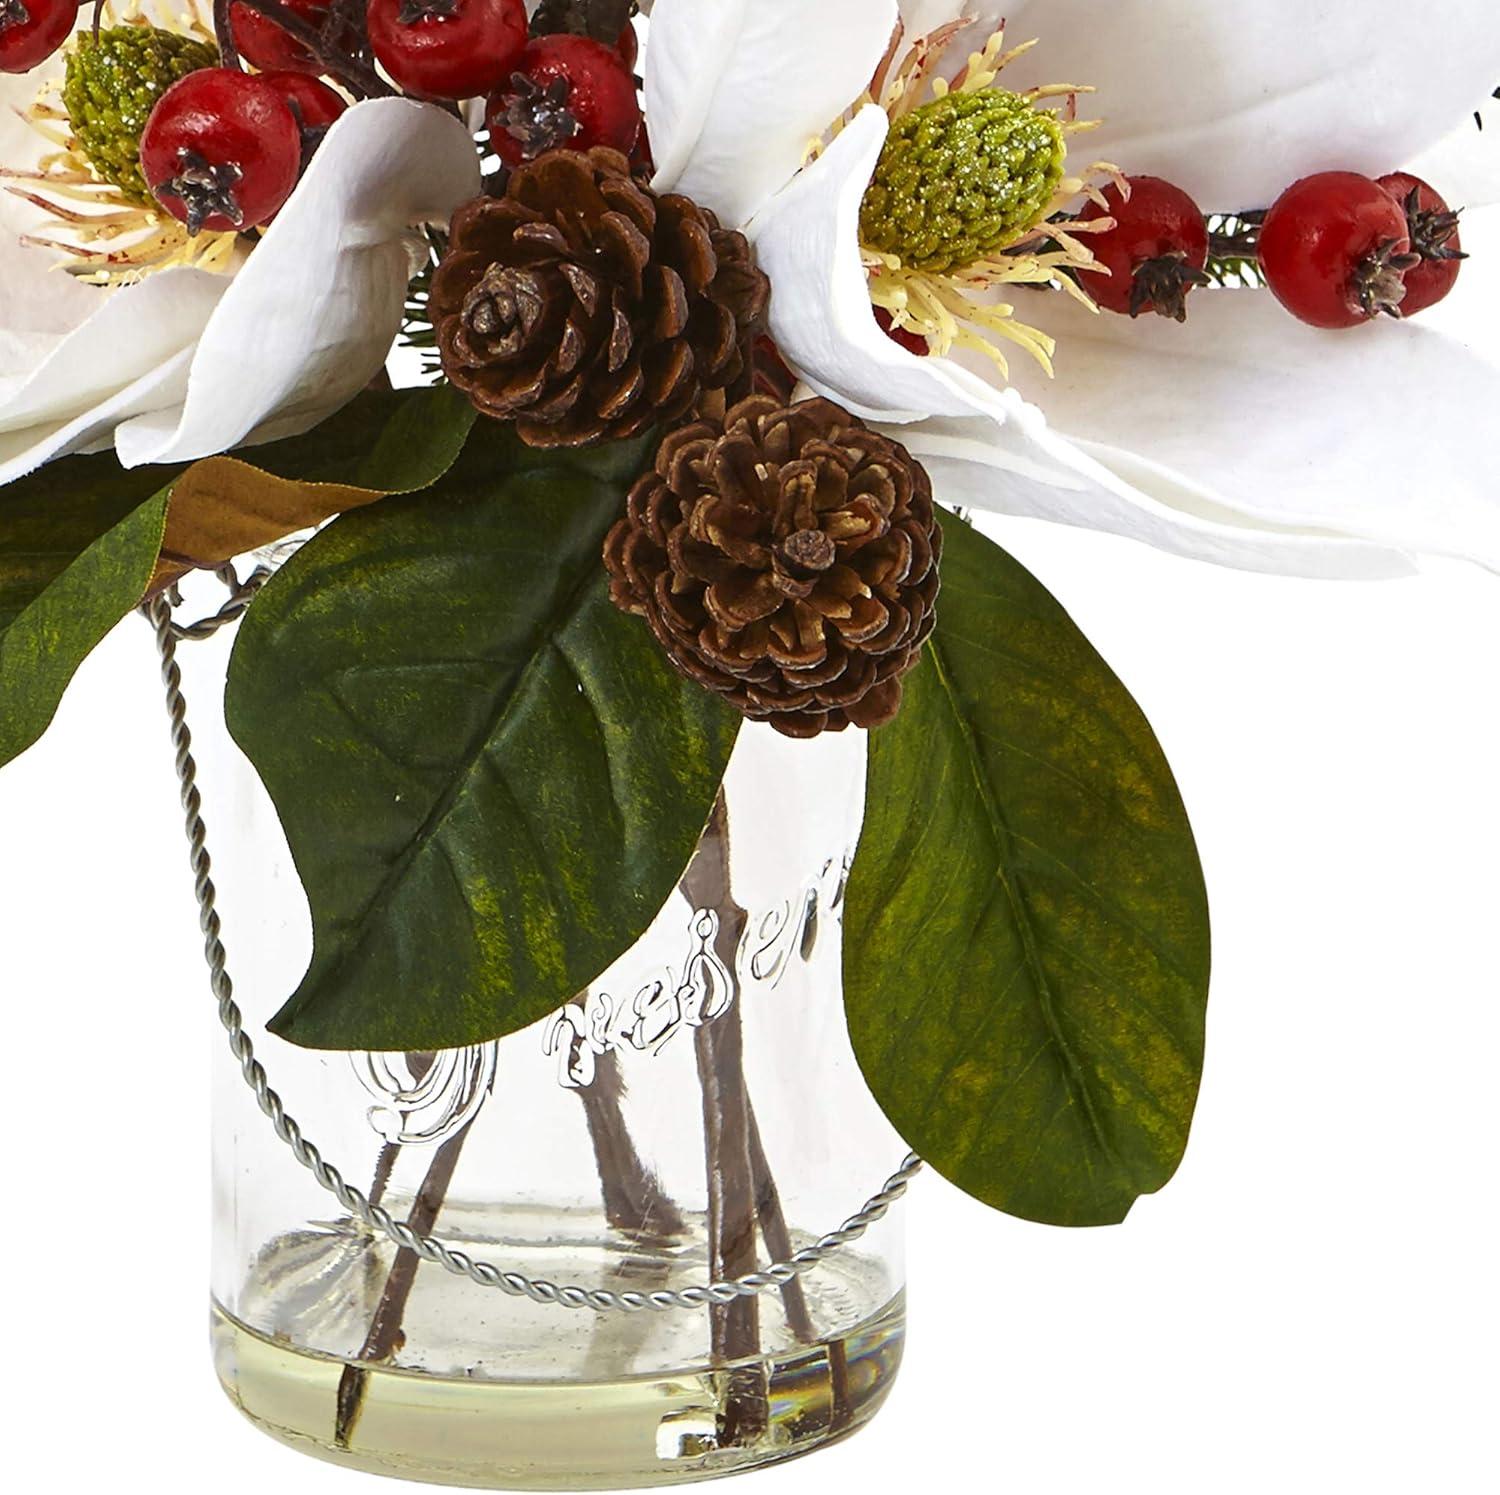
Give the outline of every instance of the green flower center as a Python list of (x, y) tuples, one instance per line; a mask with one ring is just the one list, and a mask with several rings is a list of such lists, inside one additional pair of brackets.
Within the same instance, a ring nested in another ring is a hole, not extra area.
[(866, 246), (898, 256), (906, 267), (941, 274), (970, 264), (1013, 242), (1041, 221), (1063, 178), (1066, 148), (1062, 127), (1052, 114), (1037, 110), (1023, 97), (1007, 90), (993, 88), (947, 96), (927, 103), (894, 123), (861, 208), (861, 234)]
[(218, 64), (217, 50), (201, 41), (148, 26), (126, 25), (102, 30), (96, 43), (85, 30), (67, 59), (62, 97), (77, 144), (101, 178), (117, 186), (128, 198), (147, 204), (152, 198), (139, 166), (140, 135), (157, 100), (186, 73)]

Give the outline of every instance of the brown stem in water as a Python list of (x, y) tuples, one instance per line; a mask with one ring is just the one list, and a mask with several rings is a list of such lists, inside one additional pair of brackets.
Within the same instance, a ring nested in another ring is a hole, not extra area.
[[(735, 983), (735, 1002), (740, 1000), (737, 956), (750, 916), (733, 898), (729, 873), (729, 841), (727, 807), (721, 793), (700, 849), (682, 884), (682, 891), (696, 909), (712, 909), (720, 914), (720, 928), (714, 949)], [(753, 1104), (746, 1092), (745, 1102), (748, 1153), (756, 1212), (770, 1258), (779, 1261), (788, 1259), (794, 1250), (778, 1187), (767, 1158)], [(817, 1338), (802, 1283), (796, 1279), (781, 1289), (788, 1323), (796, 1338), (811, 1343)], [(744, 1089), (742, 1073), (739, 1088)]]
[[(708, 1192), (709, 1271), (714, 1280), (728, 1280), (756, 1270), (757, 1211), (750, 1138), (750, 1114), (743, 1062), (743, 1027), (738, 994), (726, 1013), (695, 1030), (695, 1051), (702, 1095)], [(717, 911), (720, 919), (714, 948), (725, 967), (733, 973), (749, 915), (732, 900), (729, 872), (729, 827), (727, 805), (721, 792), (700, 845), (681, 887), (692, 907)], [(759, 1366), (740, 1366), (732, 1372), (719, 1428), (721, 1446), (739, 1446), (764, 1430), (769, 1415), (764, 1374)], [(731, 1365), (753, 1359), (761, 1352), (758, 1302), (752, 1296), (710, 1309), (711, 1347), (715, 1361)]]
[[(774, 1262), (788, 1261), (792, 1255), (794, 1248), (778, 1189), (766, 1155), (753, 1104), (747, 1097), (749, 1154), (757, 1212), (768, 1255)], [(815, 1343), (817, 1336), (801, 1279), (794, 1279), (783, 1287), (781, 1291), (788, 1327), (797, 1340), (805, 1344)]]
[(371, 1206), (379, 1206), (382, 1202), (402, 1149), (400, 1143), (386, 1143), (382, 1147), (378, 1156), (370, 1190), (368, 1196)]
[[(370, 1189), (368, 1193), (368, 1200), (371, 1206), (378, 1206), (382, 1203), (402, 1150), (402, 1144), (398, 1142), (387, 1142), (382, 1147), (378, 1155)], [(433, 1052), (409, 1052), (406, 1057), (409, 1069), (414, 1080), (418, 1083), (426, 1076), (437, 1056)]]
[[(709, 1273), (714, 1280), (728, 1280), (757, 1270), (755, 1197), (749, 1156), (748, 1117), (744, 1087), (742, 1029), (737, 1005), (713, 1023), (696, 1030), (695, 1041), (703, 1103), (708, 1189)], [(715, 1361), (733, 1366), (721, 1421), (720, 1445), (739, 1446), (764, 1429), (768, 1416), (764, 1376), (759, 1366), (742, 1364), (760, 1354), (758, 1299), (744, 1296), (710, 1309), (711, 1347)]]
[[(368, 1390), (369, 1373), (365, 1366), (388, 1362), (405, 1343), (404, 1317), (422, 1259), (414, 1252), (401, 1247), (389, 1273), (356, 1364), (345, 1365), (336, 1395), (335, 1446), (349, 1448)], [(419, 1236), (432, 1233), (449, 1190), (468, 1132), (467, 1126), (438, 1149), (426, 1173), (406, 1223)], [(381, 1150), (370, 1200), (376, 1204), (385, 1191), (401, 1147), (389, 1143)]]
[(578, 1091), (584, 1110), (597, 1165), (606, 1217), (614, 1229), (639, 1237), (658, 1239), (681, 1234), (685, 1224), (681, 1211), (665, 1193), (658, 1177), (641, 1158), (624, 1119), (623, 1103), (626, 1087), (618, 1056), (611, 1052), (598, 1057), (593, 1084)]
[(854, 1405), (848, 1358), (847, 1342), (843, 1339), (834, 1339), (828, 1345), (832, 1406), (830, 1420), (830, 1433), (844, 1432), (852, 1425), (854, 1418)]

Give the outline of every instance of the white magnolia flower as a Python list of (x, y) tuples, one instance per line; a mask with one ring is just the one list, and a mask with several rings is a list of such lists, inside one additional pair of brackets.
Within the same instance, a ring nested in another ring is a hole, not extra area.
[[(446, 220), (457, 205), (479, 191), (479, 168), (471, 137), (459, 121), (438, 108), (396, 98), (356, 104), (331, 128), (297, 190), (253, 249), (226, 274), (175, 265), (113, 290), (82, 283), (64, 270), (58, 250), (21, 241), (45, 235), (48, 213), (0, 183), (0, 483), (9, 482), (57, 456), (114, 445), (126, 466), (193, 460), (251, 442), (306, 432), (359, 392), (380, 369), (400, 328), (410, 270), (410, 226)], [(0, 77), (0, 168), (33, 171), (53, 148), (24, 118), (44, 71)]]
[[(1104, 119), (1087, 150), (1132, 174), (1160, 174), (1192, 193), (1208, 212), (1263, 208), (1298, 177), (1330, 168), (1381, 174), (1412, 163), (1452, 199), (1473, 206), (1500, 198), (1500, 136), (1474, 131), (1471, 113), (1500, 80), (1500, 37), (1491, 0), (1446, 0), (1418, 9), (1390, 0), (1308, 7), (1303, 0), (1262, 0), (1252, 7), (1179, 0), (828, 0), (655, 0), (646, 60), (647, 105), (661, 188), (682, 190), (748, 230), (773, 284), (772, 333), (806, 384), (889, 429), (926, 462), (945, 501), (1116, 531), (1179, 553), (1251, 568), (1329, 577), (1405, 574), (1415, 551), (1468, 557), (1500, 570), (1500, 503), (1477, 450), (1479, 428), (1500, 401), (1497, 370), (1430, 326), (1389, 321), (1337, 335), (1295, 323), (1267, 292), (1200, 292), (1187, 324), (1095, 314), (1063, 295), (1026, 293), (1025, 317), (1057, 338), (1055, 380), (1015, 356), (1009, 387), (953, 358), (918, 358), (884, 336), (874, 318), (859, 242), (859, 210), (889, 131), (886, 111), (868, 103), (805, 169), (807, 147), (868, 90), (900, 19), (908, 41), (971, 15), (953, 57), (958, 64), (1007, 17), (1012, 38), (1041, 41), (1003, 79), (1016, 90), (1056, 81), (1097, 87), (1088, 110)], [(1485, 265), (1469, 263), (1457, 295), (1485, 293)]]

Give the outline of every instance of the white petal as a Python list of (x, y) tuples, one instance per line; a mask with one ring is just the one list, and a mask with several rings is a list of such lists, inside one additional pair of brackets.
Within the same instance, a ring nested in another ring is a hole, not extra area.
[[(29, 171), (37, 168), (43, 155), (55, 148), (22, 118), (22, 112), (35, 101), (43, 74), (58, 71), (54, 66), (30, 74), (0, 74), (0, 166), (15, 171)], [(19, 198), (11, 189), (20, 184), (0, 179), (0, 234), (11, 235), (33, 229), (45, 215)]]
[(0, 222), (0, 285), (5, 286), (4, 320), (0, 327), (0, 430), (9, 423), (10, 406), (24, 384), (64, 338), (103, 306), (108, 296), (98, 288), (83, 285), (57, 267), (57, 257), (46, 249), (23, 246), (10, 229)]
[(439, 108), (398, 99), (365, 102), (348, 111), (330, 130), (300, 186), (224, 295), (201, 337), (183, 407), (130, 420), (116, 433), (118, 454), (126, 465), (195, 460), (255, 440), (275, 439), (308, 430), (359, 392), (382, 366), (400, 325), (409, 269), (405, 240), (409, 224), (447, 219), (458, 204), (479, 191), (478, 155), (462, 123)]
[[(1315, 331), (1288, 318), (1264, 292), (1213, 292), (1196, 295), (1186, 327), (1158, 318), (1093, 317), (1059, 296), (1043, 321), (1058, 337), (1058, 378), (1051, 383), (1021, 371), (1025, 392), (1045, 410), (1050, 426), (1113, 476), (1115, 491), (1157, 499), (1159, 507), (1243, 528), (1247, 555), (1214, 557), (1281, 570), (1277, 536), (1257, 540), (1255, 528), (1347, 537), (1388, 551), (1461, 557), (1500, 570), (1500, 495), (1488, 470), (1483, 435), (1500, 403), (1500, 370), (1457, 340), (1419, 324), (1382, 321), (1344, 334)], [(1490, 288), (1485, 278), (1471, 273), (1449, 304), (1457, 316), (1459, 296), (1483, 305)], [(1038, 494), (1032, 511), (1045, 511), (1047, 496)]]
[(867, 88), (889, 44), (898, 15), (894, 0), (660, 0), (653, 9), (645, 61), (646, 109), (657, 168), (656, 189), (682, 192), (714, 210), (726, 224), (743, 225), (795, 173), (808, 148)]
[(1075, 148), (1132, 172), (1164, 175), (1198, 197), (1206, 210), (1265, 207), (1292, 181), (1315, 170), (1342, 169), (1378, 174), (1396, 169), (1458, 127), (1500, 82), (1500, 32), (1493, 0), (1447, 0), (1416, 7), (1407, 0), (1268, 0), (1243, 6), (1211, 0), (1018, 0), (1007, 7), (1012, 42), (1038, 37), (1042, 44), (1002, 80), (1012, 87), (1052, 81), (1097, 86), (1099, 93), (1080, 107), (1107, 120), (1099, 135), (1079, 138)]
[(1500, 204), (1500, 104), (1494, 104), (1487, 111), (1487, 127), (1480, 131), (1471, 118), (1458, 130), (1410, 163), (1407, 169), (1433, 185), (1450, 203), (1472, 210)]
[(944, 360), (918, 358), (883, 334), (874, 318), (858, 244), (859, 209), (886, 137), (888, 121), (882, 109), (867, 106), (822, 156), (780, 193), (750, 227), (759, 263), (772, 280), (771, 331), (789, 365), (814, 389), (871, 420), (906, 421), (934, 414), (963, 415), (1002, 410), (996, 391), (967, 371)]
[(1211, 496), (1127, 453), (1084, 448), (1047, 429), (1039, 411), (1031, 410), (1029, 420), (1018, 411), (1004, 424), (985, 417), (930, 420), (913, 425), (880, 427), (924, 462), (942, 503), (1094, 529), (1141, 541), (1166, 552), (1239, 569), (1318, 578), (1379, 579), (1410, 574), (1414, 567), (1399, 551), (1309, 529), (1262, 524), (1217, 504)]
[[(76, 282), (56, 267), (60, 256), (48, 249), (22, 246), (17, 239), (24, 234), (42, 232), (48, 215), (19, 194), (31, 190), (31, 183), (0, 177), (0, 285), (4, 285), (3, 324), (0, 328), (0, 405), (52, 345), (49, 341), (77, 326), (101, 304), (99, 292)], [(56, 57), (31, 73), (19, 75), (0, 73), (0, 168), (22, 172), (38, 169), (43, 156), (57, 148), (22, 118), (22, 112), (34, 102), (44, 78), (61, 75), (61, 61)]]
[(179, 405), (185, 395), (193, 350), (191, 345), (148, 370), (135, 381), (89, 405), (84, 411), (34, 423), (21, 434), (0, 434), (0, 486), (26, 475), (48, 461), (71, 454), (109, 449), (119, 423), (133, 416)]
[[(0, 483), (12, 481), (47, 461), (96, 444), (126, 418), (178, 408), (186, 390), (186, 361), (230, 283), (224, 277), (187, 269), (169, 269), (115, 293), (78, 285), (58, 270), (35, 273), (28, 258), (36, 253), (12, 244), (0, 247), (0, 274), (15, 260), (27, 259), (25, 289), (42, 291), (33, 304), (42, 322), (0, 338), (0, 349), (10, 348), (26, 359), (27, 372), (0, 383)], [(87, 298), (82, 320), (69, 331), (75, 293)], [(32, 317), (21, 302), (13, 313), (7, 300), (6, 319)]]
[(926, 34), (957, 15), (958, 9), (953, 0), (899, 0), (900, 18), (908, 38)]
[[(0, 483), (12, 481), (55, 457), (106, 443), (121, 419), (174, 406), (183, 398), (189, 354), (228, 283), (224, 278), (187, 270), (167, 271), (147, 283), (117, 293), (82, 284), (60, 268), (60, 255), (48, 249), (21, 245), (19, 235), (44, 230), (48, 214), (8, 189), (0, 192), (0, 283), (4, 288), (3, 324), (0, 328)], [(0, 164), (12, 170), (33, 170), (55, 147), (21, 117), (46, 78), (62, 74), (61, 58), (56, 56), (31, 74), (0, 76)], [(23, 182), (6, 181), (4, 188), (27, 187)]]
[(909, 44), (962, 17), (970, 21), (966, 28), (954, 36), (941, 70), (946, 75), (955, 74), (971, 52), (978, 50), (1001, 25), (1014, 6), (991, 3), (963, 3), (959, 0), (900, 0), (901, 19), (905, 30), (905, 42)]

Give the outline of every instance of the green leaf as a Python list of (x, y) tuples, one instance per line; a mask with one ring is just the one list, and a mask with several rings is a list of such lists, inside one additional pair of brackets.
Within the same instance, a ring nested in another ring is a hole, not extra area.
[(650, 447), (643, 442), (585, 457), (529, 452), (482, 422), (457, 468), (433, 490), (341, 516), (285, 566), (249, 611), (229, 674), (228, 722), (275, 800), (314, 913), (314, 957), (301, 986), (270, 1026), (281, 1036), (309, 1048), (425, 1050), (478, 1043), (526, 1027), (578, 993), (637, 940), (673, 891), (705, 826), (739, 723), (724, 704), (673, 672), (647, 628), (608, 603), (601, 543)]
[(151, 583), (154, 592), (194, 569), (211, 569), (340, 513), (378, 501), (390, 494), (418, 491), (431, 485), (451, 467), (463, 448), (476, 417), (474, 407), (451, 386), (364, 394), (305, 436), (195, 463), (174, 485), (161, 561)]
[(475, 419), (472, 407), (451, 388), (365, 394), (305, 436), (182, 467), (122, 469), (112, 454), (66, 458), (0, 490), (0, 767), (26, 749), (45, 731), (76, 669), (116, 623), (144, 598), (195, 566), (211, 567), (354, 506), (431, 484), (453, 464)]
[(156, 564), (166, 519), (166, 494), (157, 492), (170, 470), (123, 473), (112, 456), (73, 458), (0, 491), (0, 767), (29, 747), (47, 730), (71, 676), (107, 633), (141, 600)]
[(473, 405), (454, 387), (445, 384), (418, 388), (366, 392), (306, 434), (264, 446), (239, 449), (234, 456), (267, 473), (301, 482), (349, 485), (389, 493), (414, 492), (431, 484), (456, 460), (477, 417)]
[(1193, 836), (1170, 767), (1138, 706), (1055, 600), (1016, 562), (964, 524), (948, 523), (938, 629), (894, 724), (872, 734), (867, 821), (847, 896), (846, 1001), (853, 1044), (872, 1091), (902, 1136), (948, 1178), (988, 1204), (1028, 1219), (1063, 1225), (1116, 1224), (1139, 1196), (1160, 1189), (1174, 1173), (1186, 1144), (1202, 1067), (1210, 947), (1207, 902)]

